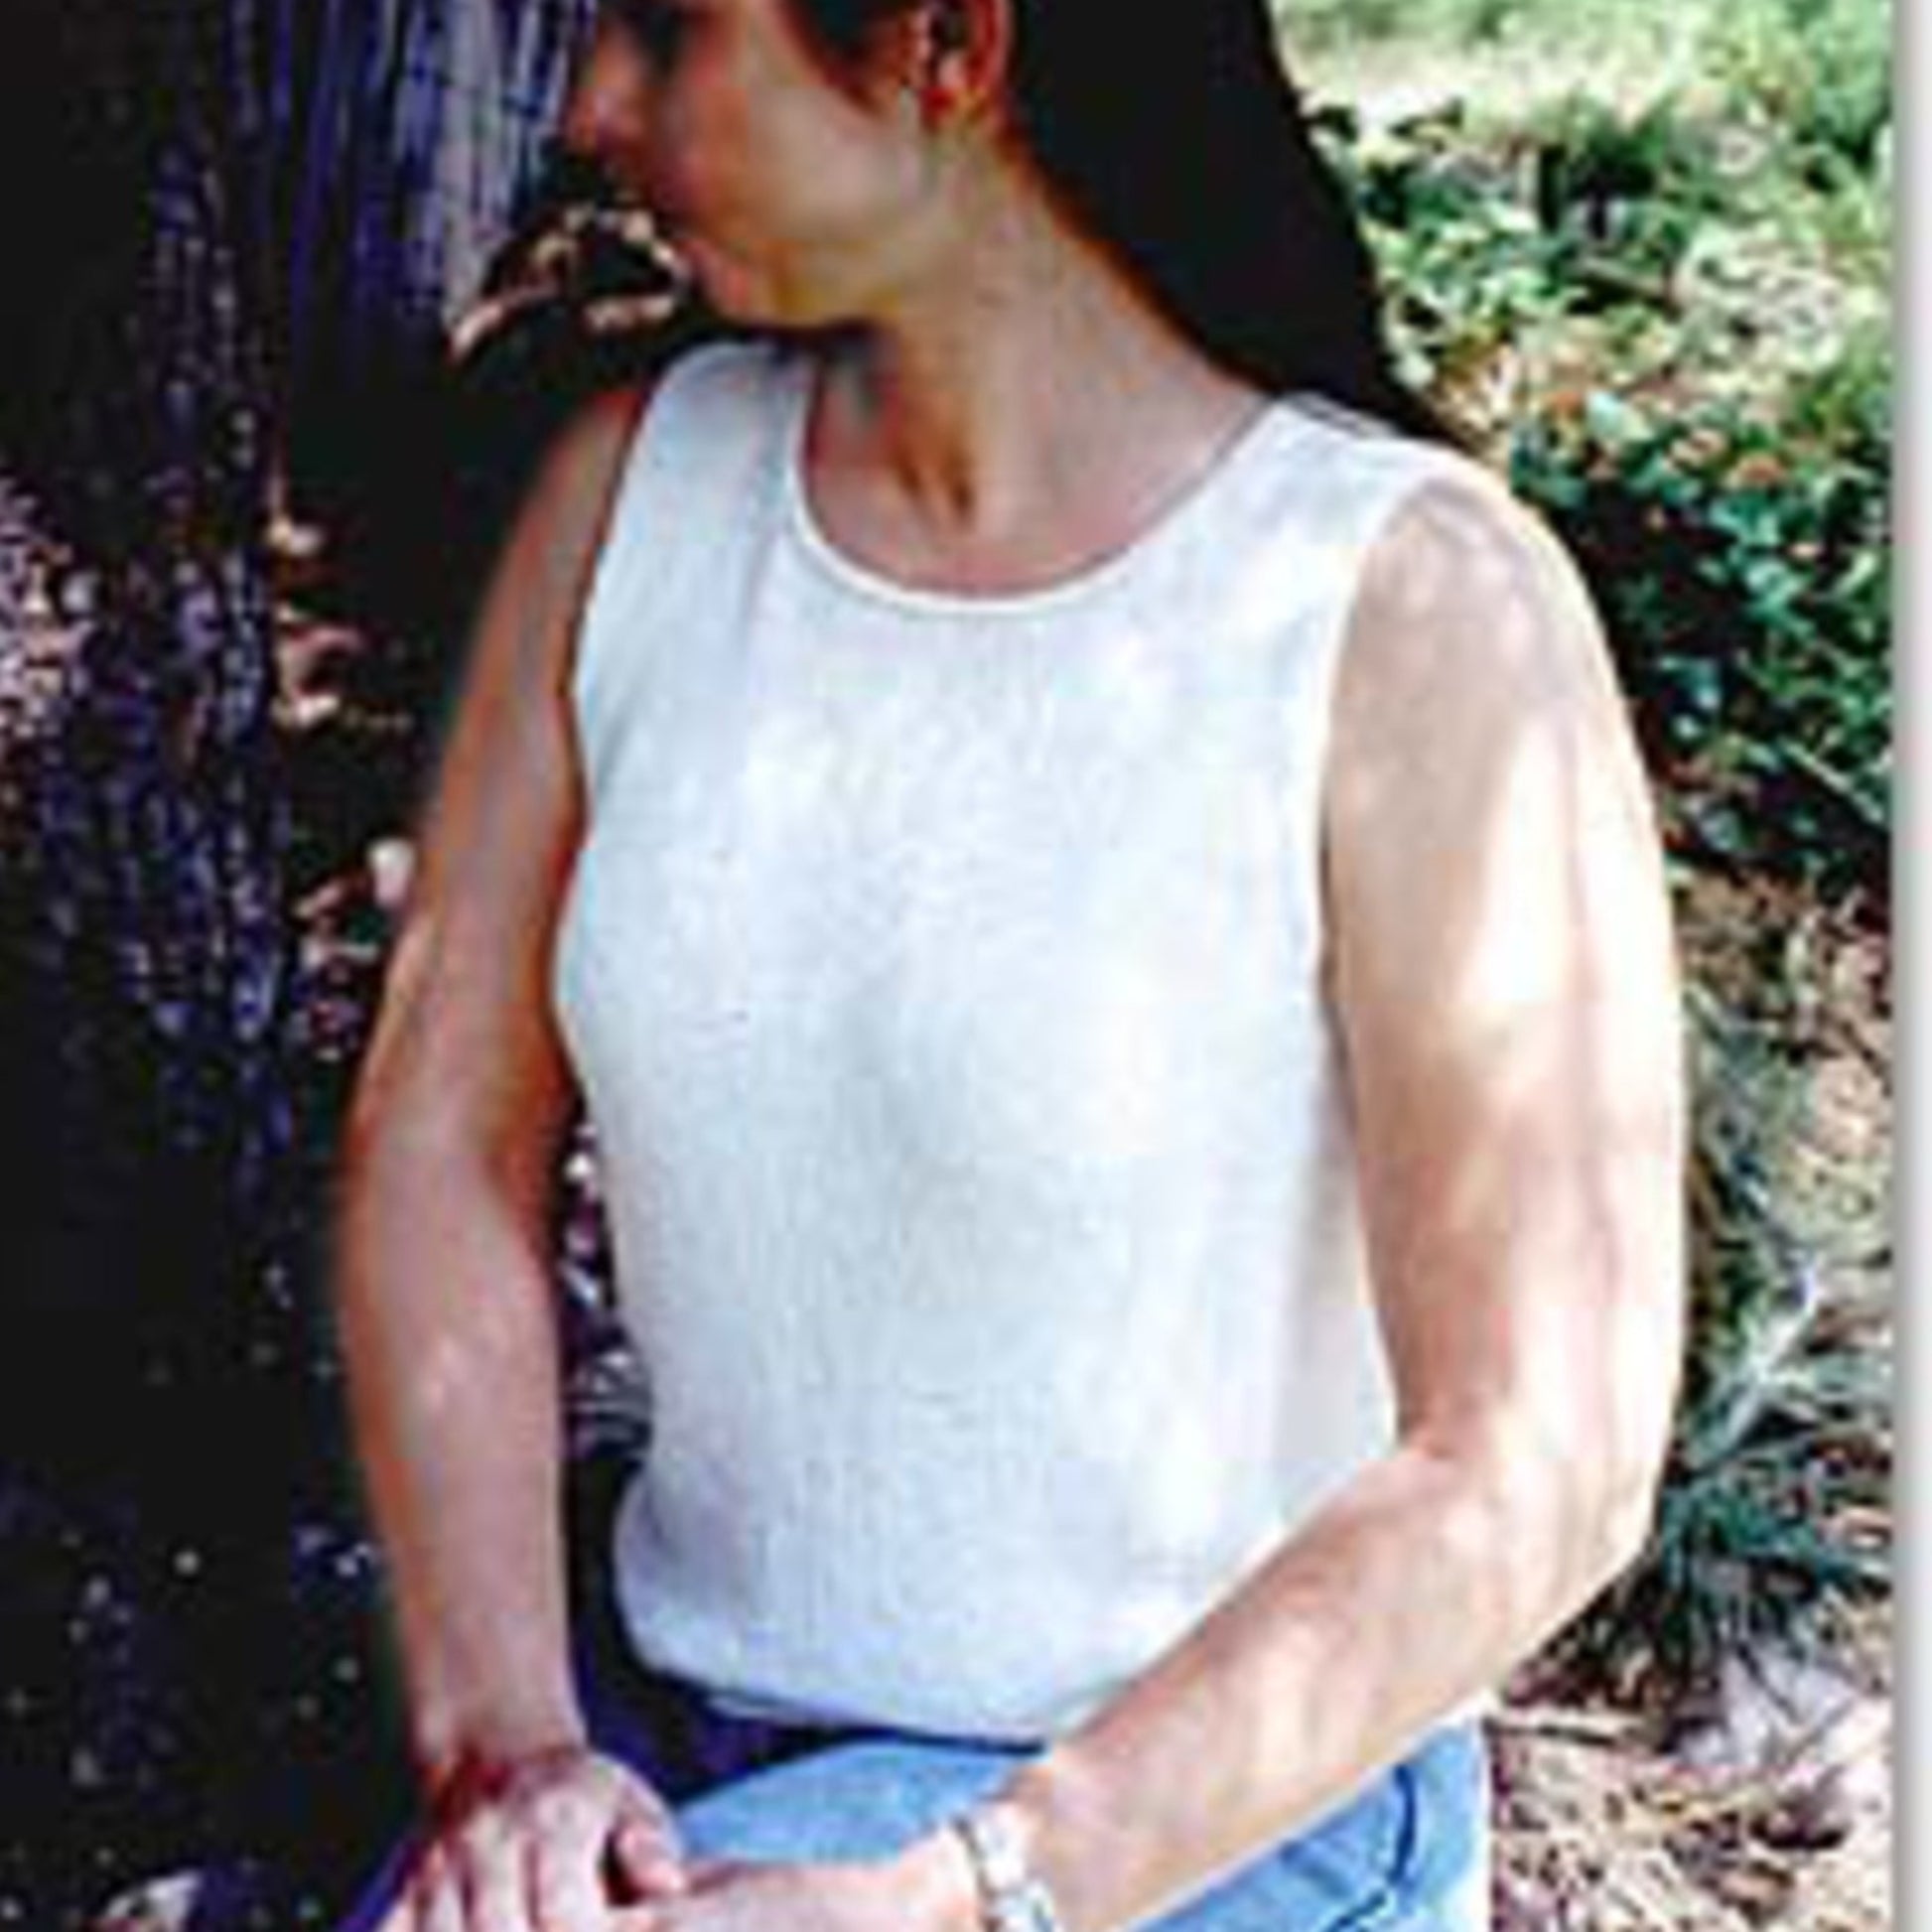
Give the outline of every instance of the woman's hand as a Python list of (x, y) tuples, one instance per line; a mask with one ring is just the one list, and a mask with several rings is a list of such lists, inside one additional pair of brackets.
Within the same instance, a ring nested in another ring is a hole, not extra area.
[(661, 1800), (625, 1766), (574, 1744), (524, 1756), (497, 1770), (460, 1774), (440, 1798), (434, 1824), (402, 1893), (377, 1932), (611, 1932), (611, 1928), (653, 1923), (638, 1907), (678, 1897), (690, 1883), (672, 1820)]

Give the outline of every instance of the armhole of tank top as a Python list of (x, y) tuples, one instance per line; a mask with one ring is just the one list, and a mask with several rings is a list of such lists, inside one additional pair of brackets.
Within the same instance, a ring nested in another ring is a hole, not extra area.
[[(627, 620), (641, 595), (668, 603), (675, 594), (679, 562), (687, 554), (680, 533), (703, 516), (707, 494), (706, 468), (722, 451), (732, 418), (719, 393), (732, 361), (754, 351), (752, 345), (736, 341), (703, 345), (683, 352), (645, 384), (618, 470), (572, 643), (566, 689), (588, 775), (593, 775), (599, 740), (615, 723), (635, 665), (609, 663), (615, 643), (606, 633), (620, 627), (619, 612)], [(669, 514), (663, 482), (674, 474), (680, 478), (676, 517)]]
[(602, 513), (591, 564), (569, 645), (565, 682), (570, 716), (588, 764), (596, 732), (597, 702), (593, 686), (602, 673), (608, 647), (599, 643), (608, 623), (603, 621), (623, 573), (620, 547), (635, 514), (635, 502), (641, 494), (650, 433), (660, 414), (666, 383), (660, 378), (642, 385)]
[(601, 762), (600, 747), (623, 701), (622, 694), (631, 667), (609, 662), (615, 645), (608, 633), (621, 627), (616, 613), (634, 609), (640, 572), (650, 572), (661, 584), (675, 556), (675, 525), (658, 511), (659, 480), (704, 446), (704, 433), (690, 434), (683, 419), (701, 407), (702, 368), (731, 345), (714, 344), (697, 346), (678, 356), (644, 382), (611, 491), (571, 648), (567, 682), (570, 714), (579, 741), (587, 781), (593, 781)]
[(1507, 489), (1502, 481), (1473, 458), (1411, 438), (1399, 438), (1384, 446), (1400, 459), (1387, 473), (1366, 483), (1363, 500), (1353, 511), (1343, 550), (1342, 585), (1321, 637), (1314, 679), (1312, 745), (1314, 852), (1311, 889), (1320, 955), (1319, 980), (1325, 990), (1333, 984), (1328, 883), (1327, 803), (1342, 661), (1352, 633), (1360, 588), (1372, 556), (1408, 506), (1431, 484), (1445, 483), (1484, 493)]

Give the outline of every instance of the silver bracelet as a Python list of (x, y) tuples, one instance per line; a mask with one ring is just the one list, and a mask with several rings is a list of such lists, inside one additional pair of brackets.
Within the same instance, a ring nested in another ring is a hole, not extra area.
[(975, 1805), (949, 1821), (970, 1862), (979, 1897), (983, 1932), (1065, 1932), (1064, 1922), (1044, 1881), (1030, 1868), (1008, 1809), (996, 1800)]

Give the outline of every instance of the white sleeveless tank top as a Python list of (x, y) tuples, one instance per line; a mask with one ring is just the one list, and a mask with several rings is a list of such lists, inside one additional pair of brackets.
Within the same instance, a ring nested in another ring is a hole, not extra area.
[(557, 943), (558, 1011), (599, 1138), (621, 1303), (648, 1374), (652, 1444), (618, 1517), (619, 1597), (646, 1659), (762, 1712), (992, 1738), (1038, 1738), (1066, 1728), (1182, 1635), (1392, 1437), (1392, 1395), (1364, 1274), (1339, 1048), (1325, 996), (1318, 821), (1329, 698), (1353, 586), (1372, 535), (1418, 482), (1467, 462), (1298, 398), (1272, 403), (1161, 522), (1111, 559), (1038, 593), (966, 597), (900, 587), (836, 551), (814, 522), (799, 471), (811, 360), (768, 346), (719, 345), (677, 363), (652, 400), (625, 465), (579, 639), (573, 686), (590, 813)]

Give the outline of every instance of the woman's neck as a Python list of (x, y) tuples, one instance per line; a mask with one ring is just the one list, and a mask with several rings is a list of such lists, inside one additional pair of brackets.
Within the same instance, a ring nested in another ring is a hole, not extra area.
[(843, 546), (889, 570), (984, 587), (1072, 568), (1118, 548), (1193, 483), (1261, 403), (1260, 395), (1214, 365), (1143, 297), (1111, 261), (1045, 211), (1022, 202), (986, 211), (969, 244), (924, 267), (906, 300), (887, 316), (842, 337), (817, 397), (806, 446), (807, 481), (820, 516)]

